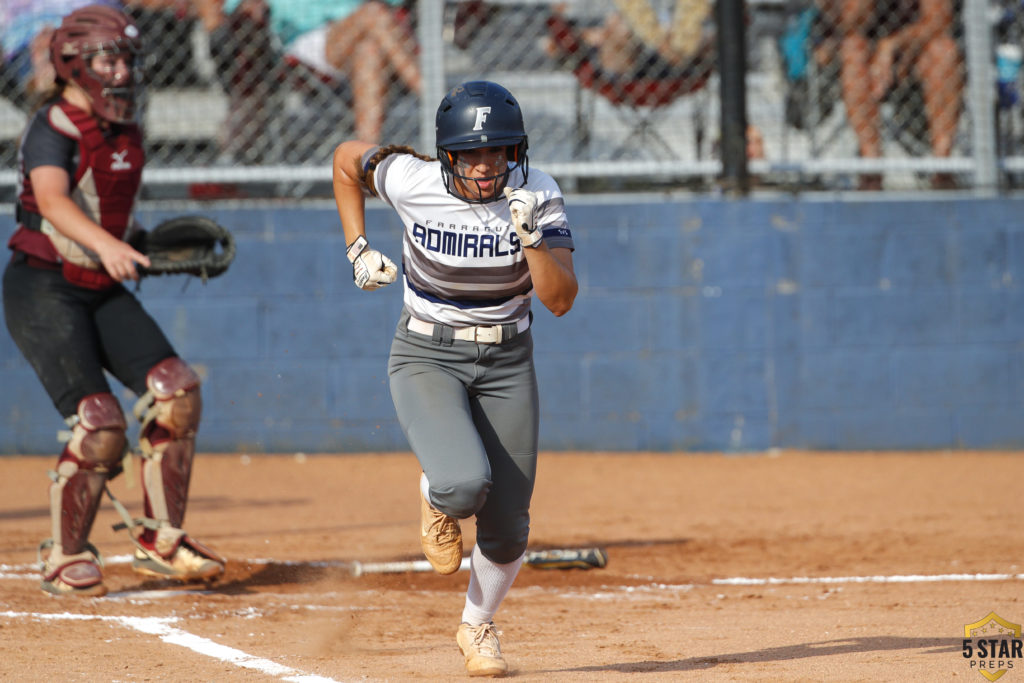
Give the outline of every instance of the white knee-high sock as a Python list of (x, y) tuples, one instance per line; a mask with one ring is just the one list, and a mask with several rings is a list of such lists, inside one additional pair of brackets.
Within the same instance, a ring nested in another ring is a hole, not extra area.
[(429, 483), (426, 476), (424, 472), (421, 472), (421, 478), (419, 483), (420, 491), (424, 498), (433, 505), (434, 504), (430, 501), (429, 492)]
[(462, 621), (474, 626), (491, 622), (493, 617), (512, 585), (522, 564), (525, 553), (512, 562), (504, 564), (495, 563), (484, 556), (478, 546), (474, 546), (471, 556), (470, 569), (470, 578)]

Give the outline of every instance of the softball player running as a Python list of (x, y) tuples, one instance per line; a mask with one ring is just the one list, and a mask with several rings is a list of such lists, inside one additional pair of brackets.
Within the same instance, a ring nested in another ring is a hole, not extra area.
[(141, 131), (135, 123), (137, 64), (142, 48), (137, 27), (119, 9), (91, 4), (67, 15), (52, 37), (51, 54), (57, 77), (56, 89), (30, 121), (19, 147), (18, 227), (8, 243), (13, 255), (2, 277), (4, 311), (8, 330), (70, 428), (71, 436), (59, 457), (49, 494), (52, 537), (42, 544), (42, 590), (55, 595), (100, 596), (106, 594), (98, 551), (88, 541), (106, 482), (120, 471), (126, 448), (126, 422), (118, 399), (111, 392), (105, 369), (141, 397), (135, 411), (142, 423), (139, 442), (143, 453), (142, 483), (146, 519), (133, 530), (133, 569), (145, 575), (186, 580), (216, 578), (224, 572), (224, 560), (182, 531), (201, 405), (198, 375), (178, 356), (156, 323), (121, 282), (138, 279), (136, 264), (149, 266), (151, 261), (125, 241), (137, 227), (132, 214), (144, 163)]
[(503, 675), (507, 670), (492, 619), (519, 571), (527, 547), (530, 503), (534, 484), (538, 442), (538, 392), (532, 356), (530, 300), (535, 296), (557, 317), (569, 312), (578, 289), (572, 262), (573, 243), (559, 187), (549, 175), (528, 168), (527, 138), (518, 101), (503, 87), (493, 82), (475, 81), (457, 86), (445, 96), (436, 113), (437, 160), (399, 146), (378, 147), (357, 141), (342, 142), (334, 153), (334, 191), (357, 287), (372, 291), (397, 279), (397, 265), (367, 244), (363, 193), (378, 197), (397, 211), (404, 224), (402, 267), (405, 281), (404, 302), (389, 357), (390, 388), (400, 424), (421, 466), (421, 547), (432, 565), (441, 575), (458, 571), (463, 555), (460, 520), (476, 515), (476, 543), (470, 555), (470, 579), (457, 640), (470, 675)]

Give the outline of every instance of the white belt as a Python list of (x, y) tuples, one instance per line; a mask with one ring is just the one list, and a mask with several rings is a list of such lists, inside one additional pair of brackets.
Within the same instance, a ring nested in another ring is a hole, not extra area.
[[(431, 323), (410, 317), (408, 323), (408, 330), (428, 336), (435, 337), (435, 332), (440, 336), (445, 327), (452, 329), (451, 338), (461, 340), (492, 344), (500, 343), (520, 334), (528, 329), (530, 325), (530, 318), (528, 314), (514, 323), (505, 325), (458, 327), (452, 327)], [(515, 325), (515, 331), (511, 332), (511, 325)]]

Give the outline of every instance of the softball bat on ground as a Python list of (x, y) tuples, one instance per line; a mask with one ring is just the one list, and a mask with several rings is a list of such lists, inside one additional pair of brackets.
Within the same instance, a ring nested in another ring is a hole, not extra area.
[[(524, 565), (538, 569), (585, 569), (604, 568), (608, 561), (608, 554), (602, 547), (572, 549), (555, 549), (527, 551), (524, 560)], [(434, 570), (427, 560), (416, 560), (412, 561), (376, 562), (363, 562), (355, 561), (350, 564), (350, 571), (353, 576), (358, 577), (367, 574), (379, 574), (413, 572), (429, 572)], [(467, 557), (462, 560), (459, 570), (468, 570), (471, 562)]]

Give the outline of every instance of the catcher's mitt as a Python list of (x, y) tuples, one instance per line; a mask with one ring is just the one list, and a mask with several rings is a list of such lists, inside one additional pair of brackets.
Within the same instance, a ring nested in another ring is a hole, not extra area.
[(149, 257), (151, 265), (147, 267), (138, 266), (139, 275), (186, 274), (201, 277), (204, 282), (209, 278), (219, 276), (227, 270), (235, 255), (234, 239), (230, 232), (211, 219), (200, 216), (183, 216), (166, 220), (147, 231), (142, 231), (131, 240), (134, 247)]

